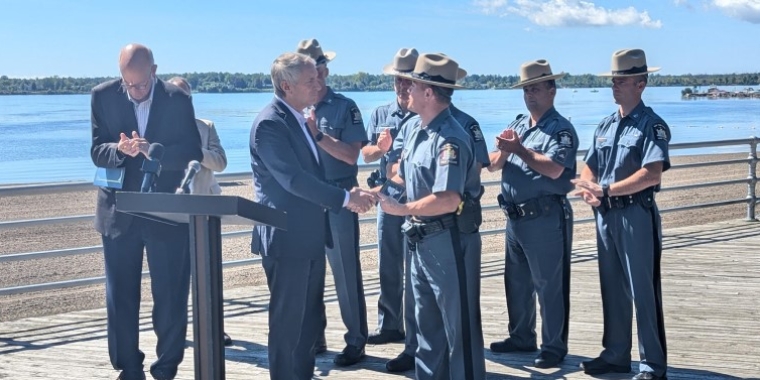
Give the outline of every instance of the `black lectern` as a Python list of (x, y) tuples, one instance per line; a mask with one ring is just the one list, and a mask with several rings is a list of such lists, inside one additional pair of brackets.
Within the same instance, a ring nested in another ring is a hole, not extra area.
[(118, 211), (170, 224), (189, 223), (192, 287), (195, 380), (217, 380), (225, 378), (223, 337), (222, 270), (221, 222), (228, 224), (249, 225), (264, 224), (283, 229), (287, 226), (285, 213), (236, 196), (119, 192), (116, 195), (116, 207)]

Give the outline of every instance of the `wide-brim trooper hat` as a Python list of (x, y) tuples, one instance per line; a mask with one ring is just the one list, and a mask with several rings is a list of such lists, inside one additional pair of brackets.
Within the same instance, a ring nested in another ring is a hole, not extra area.
[(520, 68), (520, 81), (510, 88), (519, 88), (541, 82), (558, 79), (563, 77), (567, 74), (564, 72), (557, 74), (553, 74), (549, 63), (546, 59), (538, 59), (540, 60), (531, 61), (523, 63)]
[(419, 54), (415, 48), (401, 48), (395, 55), (392, 62), (384, 66), (382, 70), (384, 74), (397, 75), (405, 73), (410, 73), (414, 70)]
[(331, 51), (323, 51), (318, 41), (314, 38), (300, 41), (297, 48), (296, 52), (309, 56), (316, 61), (316, 65), (325, 64), (331, 61), (335, 58), (337, 54)]
[(659, 71), (661, 67), (649, 67), (648, 68), (644, 51), (640, 49), (622, 49), (613, 53), (612, 57), (611, 72), (598, 74), (598, 76), (607, 77), (625, 77), (643, 75), (654, 72)]
[(419, 56), (412, 72), (399, 74), (399, 76), (405, 77), (417, 82), (448, 88), (465, 88), (456, 84), (456, 81), (465, 77), (467, 73), (464, 69), (459, 68), (458, 63), (444, 54), (438, 53), (427, 53)]

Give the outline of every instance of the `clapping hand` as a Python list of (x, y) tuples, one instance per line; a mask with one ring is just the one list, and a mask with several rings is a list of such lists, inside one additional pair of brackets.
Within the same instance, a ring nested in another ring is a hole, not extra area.
[(384, 152), (388, 152), (390, 149), (393, 142), (393, 139), (389, 129), (385, 127), (380, 133), (378, 137), (377, 147)]
[(506, 153), (516, 153), (522, 146), (521, 140), (518, 134), (512, 129), (505, 129), (500, 135), (496, 137), (496, 145), (498, 149)]
[(137, 132), (133, 130), (132, 135), (132, 139), (129, 140), (132, 146), (132, 149), (138, 153), (142, 153), (148, 159), (148, 153), (150, 145), (146, 139), (139, 136)]
[(130, 140), (124, 133), (120, 133), (120, 140), (117, 146), (117, 150), (126, 155), (133, 157), (137, 156), (141, 152), (135, 148), (131, 138)]
[(346, 208), (353, 212), (360, 214), (366, 212), (371, 209), (373, 205), (377, 202), (377, 198), (376, 194), (368, 191), (363, 190), (359, 187), (355, 187), (349, 191), (349, 200)]

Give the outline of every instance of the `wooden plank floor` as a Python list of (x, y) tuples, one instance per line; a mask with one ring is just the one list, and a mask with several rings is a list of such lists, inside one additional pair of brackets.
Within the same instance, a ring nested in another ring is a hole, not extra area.
[[(760, 379), (760, 224), (737, 221), (670, 230), (666, 231), (662, 264), (665, 314), (671, 379)], [(107, 353), (105, 310), (99, 309), (0, 323), (0, 379), (114, 379), (117, 374), (110, 366)], [(560, 369), (541, 370), (530, 367), (535, 354), (496, 355), (486, 350), (487, 370), (491, 379), (572, 379), (589, 378), (577, 368), (580, 361), (597, 355), (600, 350), (602, 317), (595, 248), (593, 240), (576, 243), (574, 250), (571, 303), (570, 352)], [(226, 350), (227, 379), (268, 379), (266, 351), (268, 293), (265, 286), (230, 289), (226, 293), (225, 328), (235, 341), (235, 346)], [(391, 379), (405, 376), (389, 375), (384, 370), (384, 362), (402, 351), (402, 344), (367, 346), (367, 360), (349, 369), (334, 367), (332, 357), (343, 348), (343, 329), (333, 287), (329, 285), (326, 294), (328, 317), (328, 353), (318, 356), (314, 377), (336, 379)], [(486, 346), (491, 342), (505, 337), (507, 320), (503, 284), (503, 252), (483, 255), (482, 312)], [(150, 305), (145, 303), (141, 315), (141, 345), (146, 355), (146, 369), (154, 358), (155, 339), (150, 322)], [(378, 281), (375, 271), (366, 271), (364, 275), (370, 325), (371, 330), (375, 325)], [(188, 348), (177, 379), (193, 379), (192, 349)], [(607, 379), (631, 378), (631, 374), (601, 377)], [(634, 334), (634, 359), (638, 356)]]

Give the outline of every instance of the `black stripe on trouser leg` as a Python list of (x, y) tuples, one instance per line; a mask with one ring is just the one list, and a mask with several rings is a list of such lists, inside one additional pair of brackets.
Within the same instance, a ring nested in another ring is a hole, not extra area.
[(569, 326), (570, 318), (570, 293), (571, 271), (572, 237), (572, 223), (567, 223), (569, 217), (568, 212), (565, 207), (565, 204), (561, 203), (560, 222), (560, 226), (564, 236), (563, 251), (564, 249), (563, 260), (563, 266), (562, 270), (563, 280), (563, 298), (565, 315), (562, 338), (566, 346), (568, 345)]
[(652, 228), (654, 247), (653, 262), (653, 286), (655, 294), (656, 313), (659, 340), (665, 360), (667, 361), (666, 339), (664, 323), (664, 316), (662, 300), (661, 269), (662, 243), (661, 240), (659, 225), (657, 221), (657, 208), (653, 205), (649, 209), (652, 220)]
[(451, 236), (457, 269), (457, 275), (459, 283), (460, 308), (461, 312), (463, 349), (465, 379), (473, 379), (473, 368), (472, 349), (469, 307), (467, 292), (467, 282), (463, 248), (462, 247), (458, 227), (449, 228), (449, 231)]

